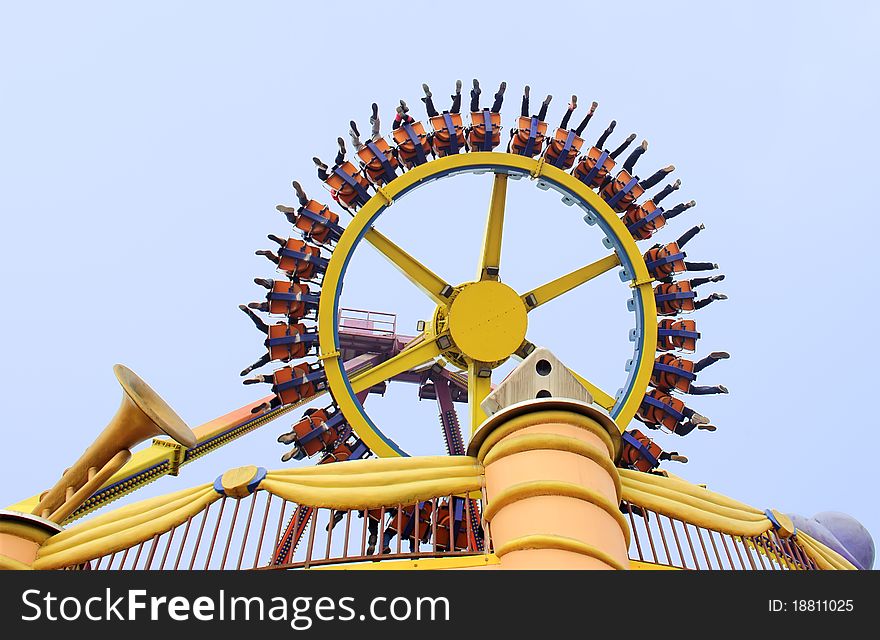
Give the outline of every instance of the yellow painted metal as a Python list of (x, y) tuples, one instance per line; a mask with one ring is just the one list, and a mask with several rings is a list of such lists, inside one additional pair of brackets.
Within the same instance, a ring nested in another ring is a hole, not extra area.
[(404, 350), (395, 356), (355, 376), (350, 382), (355, 394), (367, 390), (376, 385), (393, 377), (425, 363), (440, 355), (442, 351), (438, 345), (438, 341), (442, 336), (434, 336), (426, 339), (416, 346)]
[(615, 402), (614, 397), (604, 391), (586, 379), (576, 372), (570, 369), (569, 370), (572, 374), (591, 394), (595, 403), (609, 411), (614, 406)]
[(429, 570), (462, 569), (476, 568), (500, 564), (500, 560), (495, 554), (476, 554), (461, 556), (417, 559), (418, 560), (404, 560), (332, 565), (311, 568), (310, 570), (367, 570), (371, 571), (392, 570)]
[[(590, 264), (586, 265), (523, 294), (522, 298), (528, 306), (530, 311), (608, 271), (621, 264), (616, 252), (612, 254)], [(530, 304), (529, 298), (533, 298)]]
[(525, 338), (528, 323), (526, 307), (518, 294), (506, 284), (490, 280), (466, 284), (451, 303), (448, 317), (450, 336), (460, 352), (471, 359), (483, 362), (493, 362), (508, 358), (522, 343)]
[(630, 560), (629, 565), (629, 570), (672, 570), (676, 571), (683, 570), (677, 567), (641, 561)]
[[(624, 225), (610, 207), (594, 192), (574, 177), (543, 161), (512, 154), (493, 152), (472, 152), (443, 157), (413, 168), (383, 187), (384, 194), (372, 197), (355, 215), (340, 238), (324, 275), (318, 319), (320, 341), (328, 383), (337, 403), (355, 431), (377, 456), (398, 456), (402, 453), (374, 427), (355, 398), (339, 357), (330, 355), (339, 348), (335, 325), (344, 270), (360, 238), (369, 235), (376, 215), (401, 193), (434, 176), (455, 171), (467, 171), (470, 167), (496, 169), (501, 172), (512, 169), (549, 179), (575, 194), (592, 208), (612, 235), (633, 268), (633, 277), (642, 295), (642, 324), (645, 330), (642, 340), (642, 348), (630, 394), (618, 411), (616, 421), (620, 430), (625, 429), (639, 407), (650, 377), (656, 345), (656, 311), (650, 277), (639, 249)], [(469, 388), (472, 429), (485, 418), (478, 405), (490, 389), (489, 379), (479, 379), (473, 373), (469, 377)], [(426, 288), (437, 293), (440, 277)], [(608, 400), (608, 394), (594, 393), (595, 398)], [(446, 303), (433, 297), (438, 304)]]
[[(478, 280), (499, 280), (498, 270), (500, 266), (504, 218), (508, 178), (507, 174), (497, 173), (494, 177), (493, 188), (483, 241), (481, 258), (477, 274)], [(494, 275), (487, 272), (491, 268), (495, 269)]]
[(468, 397), (471, 426), (471, 435), (475, 432), (481, 423), (488, 417), (483, 410), (480, 405), (484, 399), (488, 396), (491, 391), (491, 376), (481, 377), (479, 374), (487, 365), (478, 361), (474, 361), (469, 365), (468, 372)]
[(395, 267), (424, 292), (436, 303), (442, 305), (449, 301), (440, 293), (450, 288), (448, 283), (382, 234), (375, 229), (371, 229), (363, 236), (366, 240), (389, 260)]

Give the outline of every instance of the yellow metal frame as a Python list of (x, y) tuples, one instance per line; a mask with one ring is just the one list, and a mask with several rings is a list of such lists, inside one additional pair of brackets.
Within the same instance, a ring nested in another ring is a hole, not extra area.
[[(644, 335), (638, 337), (641, 347), (630, 379), (629, 394), (613, 415), (618, 426), (623, 431), (637, 411), (650, 379), (656, 347), (656, 313), (651, 278), (636, 243), (613, 210), (593, 191), (571, 175), (538, 159), (498, 152), (474, 152), (447, 156), (415, 167), (384, 186), (381, 194), (374, 195), (355, 215), (338, 241), (324, 276), (318, 316), (318, 327), (324, 367), (334, 399), (354, 430), (377, 456), (384, 457), (407, 455), (374, 426), (355, 397), (355, 387), (362, 388), (376, 378), (368, 372), (349, 380), (339, 354), (337, 317), (343, 277), (354, 250), (363, 238), (370, 242), (436, 302), (441, 303), (452, 289), (446, 282), (371, 227), (378, 216), (399, 197), (418, 184), (446, 174), (473, 171), (490, 171), (496, 173), (480, 264), (480, 279), (490, 279), (485, 267), (497, 267), (500, 260), (504, 196), (508, 173), (513, 172), (554, 183), (586, 204), (598, 217), (598, 221), (616, 248), (616, 253), (531, 291), (535, 296), (531, 309), (619, 264), (629, 265), (628, 277), (641, 299), (636, 309)], [(481, 399), (476, 391), (488, 392), (489, 384), (486, 378), (478, 378), (471, 373), (473, 397), (471, 407), (477, 420), (483, 413), (475, 410)], [(615, 398), (578, 376), (593, 394), (596, 403), (610, 411), (615, 405)], [(404, 352), (396, 358), (413, 359), (414, 355)], [(431, 348), (417, 348), (427, 356)], [(426, 341), (435, 344), (438, 336), (432, 336)]]

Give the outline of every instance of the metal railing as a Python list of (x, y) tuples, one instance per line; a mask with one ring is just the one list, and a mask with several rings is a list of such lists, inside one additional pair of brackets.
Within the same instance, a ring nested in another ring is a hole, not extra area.
[(290, 569), (381, 560), (464, 556), (484, 553), (485, 530), (479, 524), (478, 501), (460, 495), (440, 496), (412, 505), (391, 505), (369, 510), (339, 510), (301, 506), (259, 489), (250, 496), (240, 500), (224, 497), (170, 530), (133, 546), (70, 568), (95, 570)]
[(794, 539), (782, 539), (772, 530), (758, 536), (734, 536), (694, 525), (627, 502), (622, 502), (622, 510), (630, 523), (631, 534), (630, 559), (679, 569), (708, 570), (812, 570), (819, 569)]
[(348, 333), (359, 333), (364, 335), (392, 337), (396, 335), (396, 314), (347, 308), (341, 308), (338, 314), (338, 322), (339, 330)]

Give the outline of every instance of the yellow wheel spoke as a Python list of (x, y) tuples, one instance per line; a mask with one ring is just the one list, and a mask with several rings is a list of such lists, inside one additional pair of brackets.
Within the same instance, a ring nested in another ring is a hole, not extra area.
[(615, 398), (604, 391), (574, 371), (570, 370), (576, 379), (591, 393), (594, 402), (609, 411), (615, 404)]
[(448, 283), (390, 240), (375, 229), (371, 229), (363, 237), (381, 253), (412, 282), (428, 295), (437, 304), (444, 305), (448, 303), (448, 297), (452, 292), (452, 288)]
[(478, 280), (499, 280), (499, 275), (504, 217), (506, 202), (506, 195), (508, 176), (504, 173), (495, 173), (492, 194), (486, 224), (481, 258), (477, 276)]
[(447, 335), (443, 334), (423, 341), (416, 345), (405, 349), (393, 357), (352, 378), (350, 382), (352, 389), (355, 394), (369, 389), (373, 386), (419, 366), (440, 355), (442, 350), (437, 342), (450, 341)]
[(485, 364), (477, 361), (473, 361), (469, 363), (468, 372), (468, 395), (471, 425), (471, 435), (475, 432), (477, 428), (487, 417), (480, 405), (484, 399), (488, 396), (491, 390), (491, 376), (480, 377), (480, 372), (492, 371)]
[(534, 289), (521, 296), (528, 310), (530, 311), (612, 269), (620, 264), (618, 256), (614, 253), (606, 257), (584, 266)]

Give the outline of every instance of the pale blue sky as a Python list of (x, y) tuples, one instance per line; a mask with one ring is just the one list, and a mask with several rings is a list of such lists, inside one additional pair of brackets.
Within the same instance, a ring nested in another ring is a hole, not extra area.
[[(383, 10), (377, 4), (152, 2), (148, 3), (4, 3), (0, 23), (0, 207), (3, 222), (0, 398), (5, 412), (1, 505), (49, 487), (114, 414), (120, 394), (110, 367), (122, 361), (144, 377), (193, 427), (259, 396), (239, 382), (238, 371), (261, 354), (262, 338), (235, 307), (261, 295), (250, 278), (271, 275), (268, 262), (253, 255), (267, 234), (288, 229), (273, 205), (295, 200), (288, 183), (298, 176), (311, 194), (326, 198), (314, 175), (311, 155), (332, 159), (335, 141), (353, 117), (365, 128), (371, 100), (379, 101), (387, 131), (397, 98), (405, 98), (421, 118), (420, 83), (429, 81), (441, 106), (456, 79), (481, 78), (488, 96), (502, 79), (510, 85), (503, 116), (512, 121), (523, 83), (531, 84), (535, 102), (547, 91), (555, 95), (549, 120), (556, 124), (571, 92), (601, 105), (587, 136), (593, 141), (611, 117), (619, 121), (617, 139), (633, 130), (651, 142), (642, 171), (674, 162), (684, 185), (678, 195), (700, 203), (659, 237), (670, 240), (700, 220), (708, 229), (687, 247), (692, 258), (718, 261), (729, 278), (718, 288), (731, 296), (696, 315), (703, 337), (701, 352), (725, 349), (734, 357), (701, 374), (701, 382), (729, 385), (731, 396), (694, 399), (690, 404), (720, 426), (717, 433), (659, 437), (692, 461), (671, 471), (754, 505), (802, 513), (841, 509), (857, 517), (879, 538), (874, 464), (877, 308), (869, 198), (878, 171), (877, 4), (866, 2), (631, 3), (612, 11), (607, 3), (489, 3), (496, 30), (477, 29), (481, 39), (465, 38), (447, 24), (429, 39), (434, 12), (416, 2)], [(473, 276), (489, 181), (469, 176), (417, 192), (383, 218), (380, 228), (454, 282)], [(530, 337), (611, 390), (622, 384), (628, 345), (624, 287), (611, 275), (532, 317)], [(602, 254), (601, 237), (554, 199), (519, 182), (511, 189), (503, 277), (517, 289), (537, 284)], [(418, 293), (365, 247), (352, 264), (343, 304), (398, 313), (405, 330), (432, 310)], [(278, 469), (283, 448), (273, 440), (292, 420), (283, 419), (139, 493), (147, 496), (211, 480), (226, 468), (252, 463)], [(406, 387), (368, 401), (367, 408), (401, 443), (416, 453), (439, 452), (435, 407)], [(513, 26), (536, 35), (518, 43)], [(537, 22), (531, 30), (519, 19), (533, 12)], [(460, 12), (462, 28), (475, 14)]]

